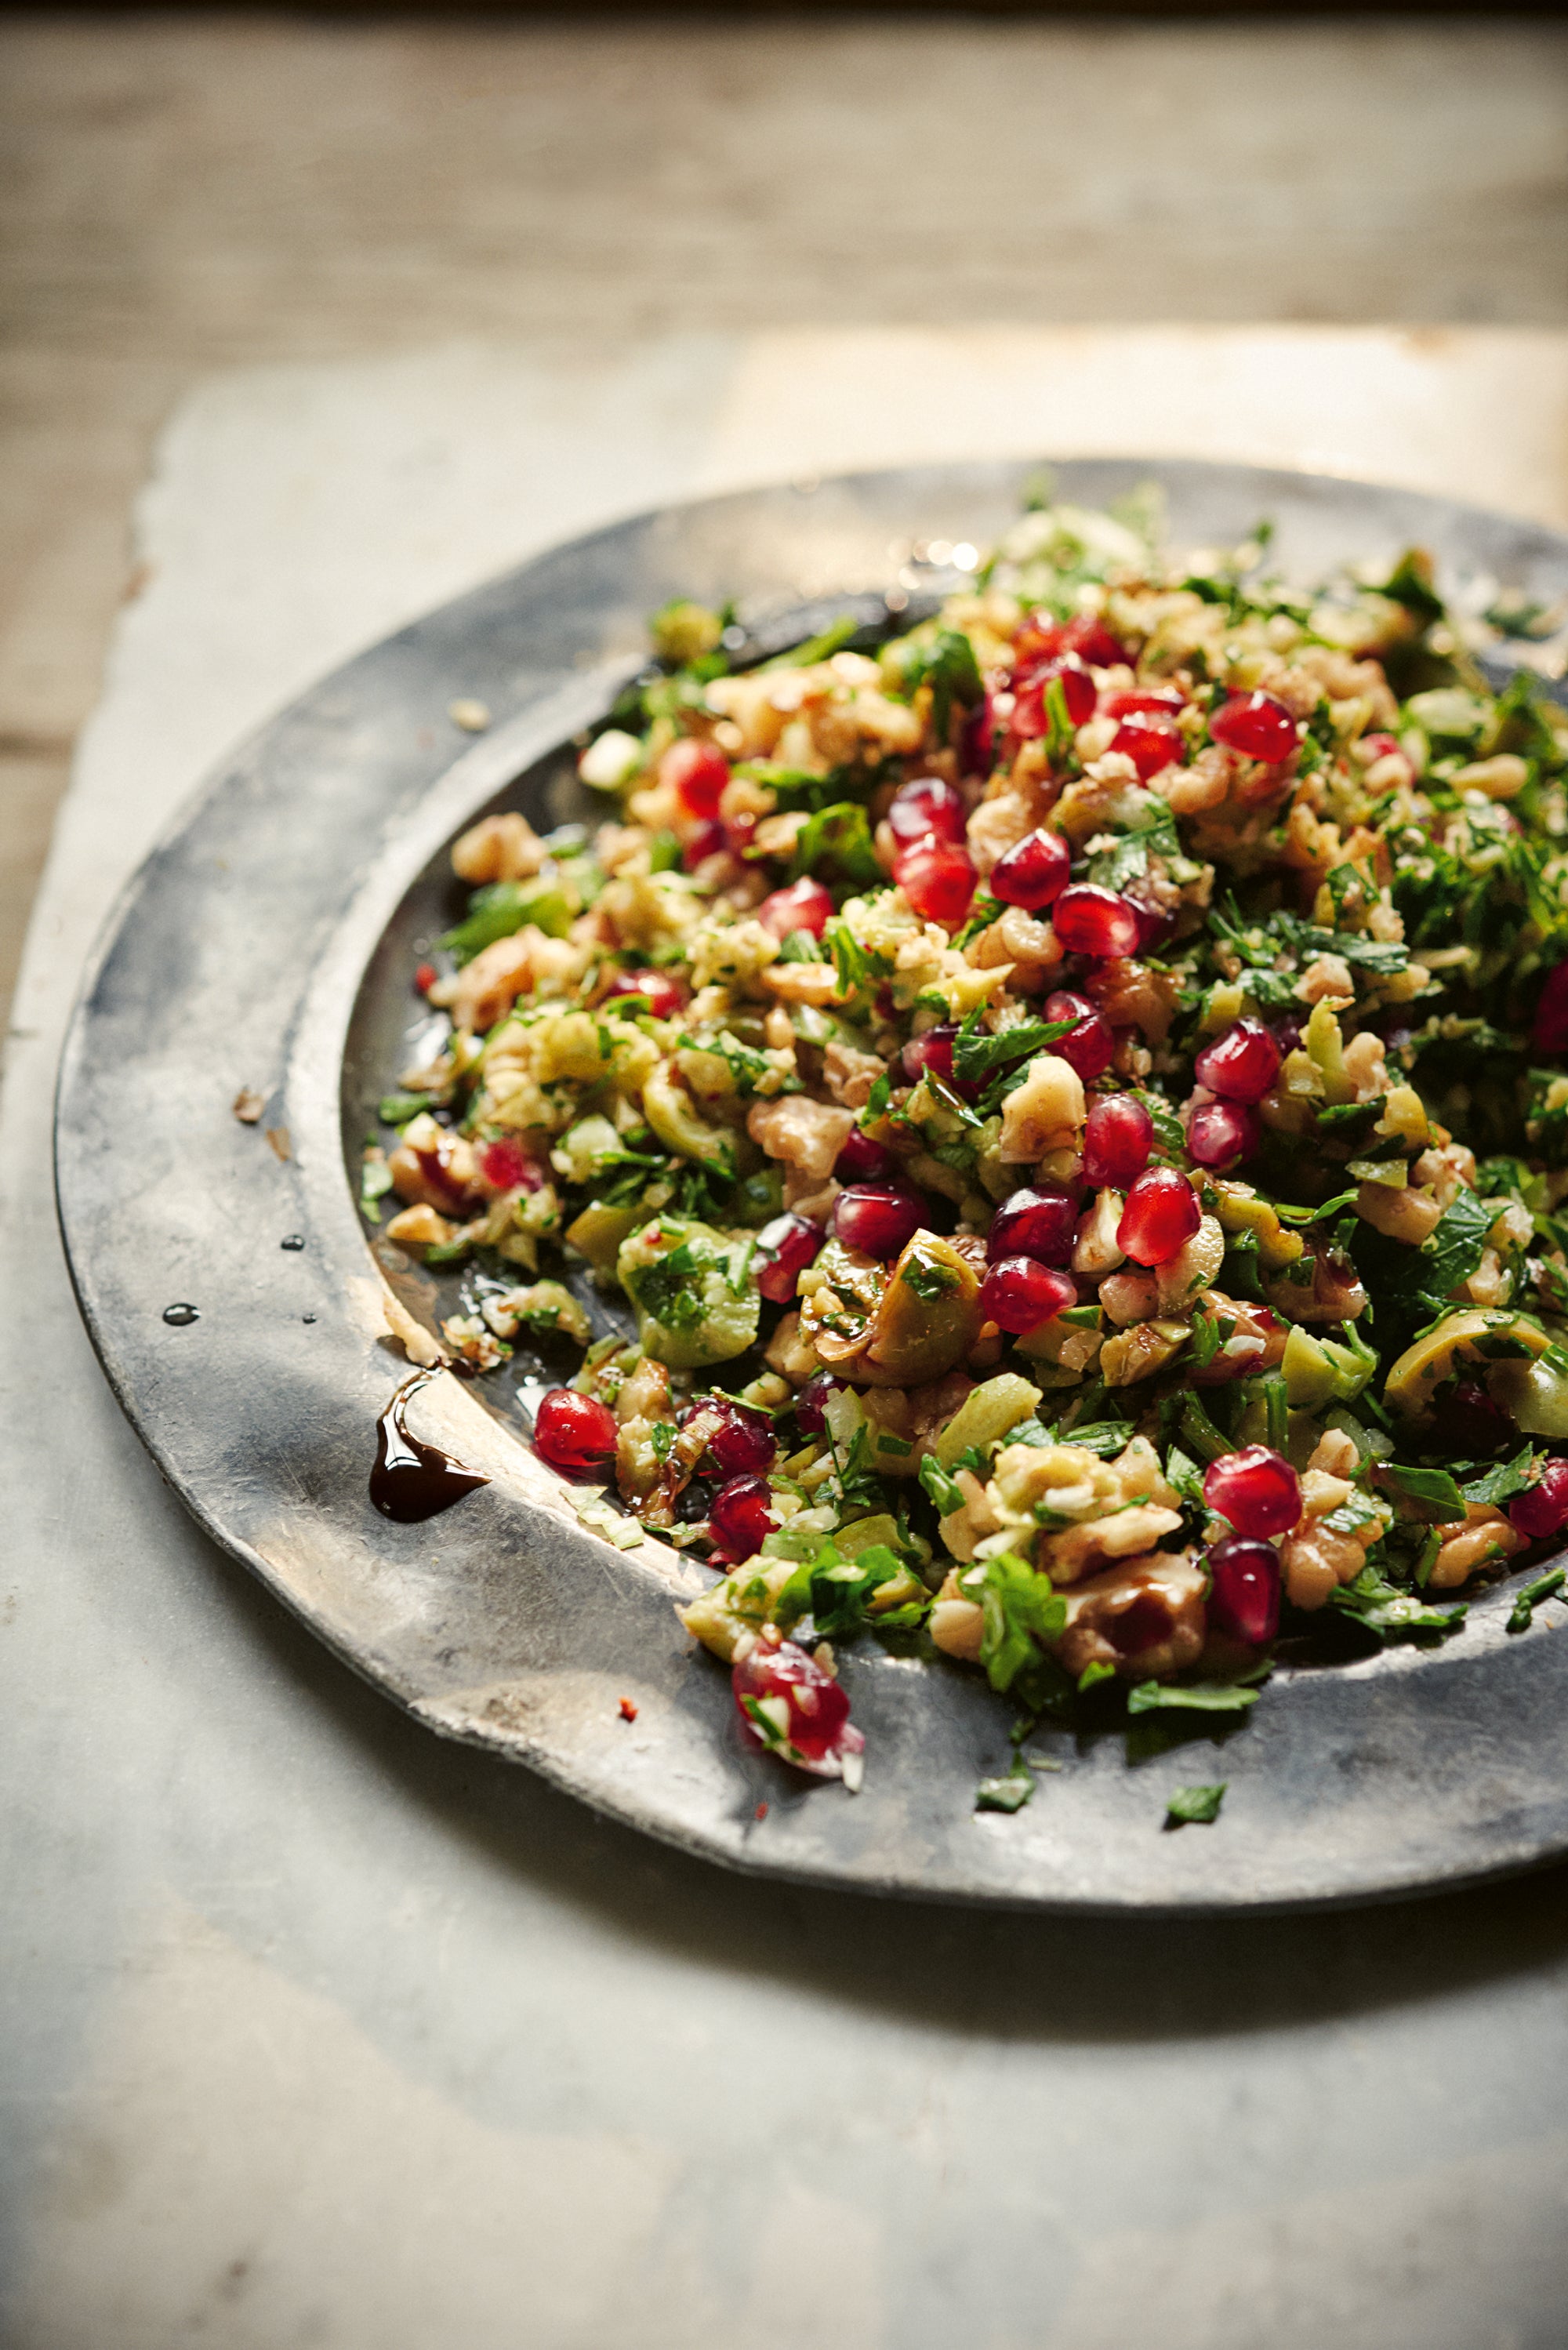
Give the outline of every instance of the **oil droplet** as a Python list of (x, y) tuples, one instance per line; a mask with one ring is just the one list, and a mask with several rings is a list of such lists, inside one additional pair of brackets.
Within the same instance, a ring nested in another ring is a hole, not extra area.
[(179, 1327), (188, 1326), (199, 1320), (199, 1310), (192, 1304), (180, 1302), (169, 1305), (163, 1311), (161, 1317), (166, 1324)]
[(406, 1425), (406, 1410), (410, 1399), (435, 1375), (428, 1369), (414, 1374), (400, 1386), (378, 1422), (377, 1459), (369, 1481), (369, 1496), (375, 1507), (385, 1516), (405, 1523), (422, 1521), (442, 1511), (489, 1479), (411, 1435)]
[(300, 1234), (291, 1234), (283, 1238), (280, 1243), (281, 1248), (287, 1252), (296, 1252), (303, 1251), (306, 1245), (305, 1237)]

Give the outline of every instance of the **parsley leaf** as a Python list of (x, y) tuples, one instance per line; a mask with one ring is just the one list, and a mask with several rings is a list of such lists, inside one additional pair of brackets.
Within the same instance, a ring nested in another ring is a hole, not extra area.
[(1035, 1638), (1047, 1639), (1061, 1632), (1065, 1621), (1065, 1604), (1054, 1592), (1048, 1575), (1036, 1571), (1016, 1554), (1004, 1552), (986, 1561), (981, 1570), (969, 1572), (961, 1582), (967, 1596), (973, 1596), (975, 1583), (983, 1575), (979, 1593), (983, 1617), (980, 1658), (993, 1689), (1005, 1692), (1035, 1656)]
[(820, 874), (825, 867), (849, 883), (883, 884), (887, 878), (874, 849), (867, 808), (857, 802), (841, 802), (824, 808), (809, 816), (795, 840), (791, 879)]
[(1156, 1711), (1189, 1711), (1218, 1713), (1244, 1711), (1258, 1700), (1260, 1689), (1239, 1682), (1204, 1682), (1179, 1685), (1150, 1680), (1135, 1685), (1127, 1694), (1127, 1710), (1130, 1716)]
[(1173, 1790), (1167, 1802), (1167, 1819), (1173, 1824), (1212, 1824), (1218, 1817), (1229, 1783), (1219, 1783), (1214, 1784), (1184, 1786)]
[(1547, 1571), (1521, 1588), (1516, 1596), (1507, 1622), (1507, 1632), (1519, 1633), (1530, 1629), (1534, 1606), (1560, 1592), (1568, 1579), (1568, 1571), (1560, 1566)]

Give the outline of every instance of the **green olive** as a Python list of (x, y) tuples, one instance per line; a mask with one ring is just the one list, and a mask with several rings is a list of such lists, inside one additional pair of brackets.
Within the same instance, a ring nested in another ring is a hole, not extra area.
[(756, 1337), (761, 1302), (749, 1269), (750, 1242), (728, 1240), (709, 1226), (691, 1220), (659, 1217), (628, 1236), (618, 1250), (618, 1276), (638, 1312), (639, 1341), (646, 1355), (674, 1368), (696, 1368), (728, 1360), (744, 1352)]
[(849, 1376), (869, 1385), (907, 1387), (929, 1384), (952, 1368), (973, 1346), (984, 1319), (980, 1304), (980, 1283), (973, 1267), (950, 1242), (921, 1230), (908, 1243), (875, 1314), (860, 1365)]
[[(1483, 1367), (1493, 1400), (1511, 1411), (1526, 1432), (1547, 1434), (1554, 1431), (1536, 1423), (1544, 1416), (1568, 1417), (1568, 1385), (1552, 1364), (1536, 1359), (1555, 1351), (1549, 1335), (1521, 1315), (1478, 1309), (1449, 1314), (1418, 1338), (1397, 1359), (1386, 1380), (1386, 1400), (1399, 1413), (1408, 1418), (1426, 1410), (1438, 1387), (1457, 1369), (1459, 1360)], [(1563, 1399), (1553, 1409), (1552, 1396), (1562, 1389)]]

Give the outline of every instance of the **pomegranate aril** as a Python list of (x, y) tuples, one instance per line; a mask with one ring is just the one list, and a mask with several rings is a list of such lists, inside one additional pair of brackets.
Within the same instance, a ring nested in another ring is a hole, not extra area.
[(1141, 939), (1141, 925), (1137, 908), (1125, 897), (1093, 882), (1071, 884), (1054, 903), (1052, 924), (1062, 945), (1068, 951), (1098, 958), (1131, 956)]
[(1115, 1055), (1115, 1035), (1106, 1020), (1088, 999), (1068, 991), (1055, 991), (1045, 1000), (1044, 1017), (1051, 1024), (1071, 1021), (1075, 1024), (1048, 1048), (1070, 1065), (1082, 1080), (1088, 1083), (1107, 1070)]
[(834, 1174), (841, 1183), (875, 1182), (885, 1180), (892, 1170), (892, 1156), (884, 1147), (858, 1129), (853, 1129), (846, 1138), (835, 1164)]
[(1252, 1445), (1212, 1461), (1204, 1475), (1203, 1498), (1210, 1512), (1227, 1520), (1239, 1535), (1264, 1541), (1293, 1528), (1301, 1513), (1301, 1488), (1296, 1471), (1281, 1454), (1264, 1446)]
[(1014, 672), (1014, 707), (1010, 722), (1011, 732), (1021, 740), (1035, 740), (1050, 733), (1053, 721), (1049, 687), (1058, 682), (1068, 721), (1075, 729), (1085, 724), (1095, 712), (1098, 694), (1088, 670), (1077, 654), (1068, 653)]
[(953, 1045), (957, 1032), (955, 1024), (942, 1024), (910, 1038), (902, 1049), (900, 1058), (902, 1072), (914, 1084), (928, 1072), (945, 1084), (950, 1084), (953, 1076)]
[(920, 777), (904, 785), (896, 795), (888, 811), (887, 820), (901, 850), (929, 837), (961, 845), (965, 837), (965, 811), (963, 800), (953, 785), (940, 777)]
[(981, 1088), (975, 1081), (960, 1079), (954, 1076), (954, 1041), (958, 1033), (956, 1026), (944, 1024), (910, 1039), (904, 1047), (900, 1058), (902, 1072), (915, 1084), (927, 1073), (964, 1100), (976, 1100)]
[(600, 1469), (616, 1452), (618, 1431), (615, 1415), (603, 1402), (571, 1388), (558, 1388), (545, 1394), (536, 1408), (534, 1445), (541, 1456), (555, 1468), (575, 1473)]
[(1210, 1627), (1234, 1639), (1257, 1647), (1271, 1641), (1278, 1631), (1282, 1587), (1281, 1567), (1277, 1553), (1268, 1543), (1234, 1535), (1213, 1545), (1206, 1555), (1211, 1585), (1206, 1608)]
[(1210, 732), (1214, 741), (1247, 757), (1271, 764), (1282, 763), (1297, 748), (1300, 738), (1297, 723), (1282, 703), (1264, 692), (1234, 695), (1210, 718)]
[(1199, 1229), (1202, 1215), (1196, 1194), (1185, 1178), (1172, 1169), (1149, 1169), (1137, 1178), (1127, 1194), (1116, 1234), (1117, 1244), (1127, 1257), (1144, 1267), (1158, 1266), (1174, 1258)]
[(1109, 748), (1130, 758), (1141, 780), (1146, 782), (1169, 765), (1179, 763), (1186, 748), (1181, 733), (1168, 720), (1153, 713), (1134, 713), (1122, 721)]
[(660, 1019), (672, 1018), (683, 1008), (685, 993), (681, 984), (665, 973), (647, 969), (618, 972), (610, 982), (607, 993), (611, 998), (631, 995), (646, 997), (651, 1016)]
[(821, 1760), (836, 1747), (849, 1717), (849, 1700), (836, 1680), (795, 1642), (761, 1640), (735, 1663), (732, 1673), (733, 1698), (749, 1742), (764, 1745), (774, 1742), (760, 1731), (747, 1702), (763, 1708), (770, 1730), (811, 1760)]
[(1016, 1335), (1029, 1332), (1076, 1302), (1076, 1285), (1069, 1274), (1050, 1268), (1029, 1255), (1018, 1254), (993, 1260), (981, 1287), (981, 1306), (986, 1317), (1006, 1332)]
[(769, 894), (757, 908), (756, 919), (781, 941), (796, 931), (805, 931), (815, 938), (820, 938), (834, 910), (831, 894), (824, 885), (807, 877)]
[(674, 743), (662, 755), (658, 771), (659, 782), (670, 787), (680, 813), (689, 819), (711, 819), (717, 816), (721, 796), (731, 778), (731, 769), (722, 754), (712, 743), (688, 737)]
[(817, 1224), (792, 1212), (786, 1212), (770, 1222), (758, 1232), (753, 1246), (753, 1269), (759, 1294), (771, 1303), (784, 1304), (795, 1297), (798, 1274), (815, 1259), (823, 1243), (823, 1234)]
[(1098, 1098), (1090, 1104), (1086, 1118), (1083, 1156), (1085, 1180), (1097, 1189), (1108, 1186), (1124, 1191), (1147, 1165), (1155, 1138), (1152, 1118), (1146, 1108), (1128, 1095)]
[(715, 819), (701, 822), (682, 847), (681, 858), (683, 870), (692, 873), (711, 857), (724, 851), (726, 847), (723, 826)]
[(1556, 1055), (1568, 1050), (1568, 961), (1556, 965), (1548, 975), (1537, 1005), (1532, 1026), (1532, 1044), (1536, 1050)]
[(771, 1510), (772, 1491), (764, 1476), (744, 1473), (729, 1479), (714, 1495), (709, 1512), (709, 1530), (715, 1548), (732, 1564), (754, 1556), (776, 1524)]
[(1243, 1015), (1198, 1055), (1194, 1066), (1195, 1081), (1206, 1089), (1227, 1099), (1245, 1103), (1256, 1103), (1272, 1088), (1278, 1076), (1282, 1059), (1279, 1045), (1271, 1031), (1256, 1019)]
[(1219, 1170), (1251, 1158), (1262, 1142), (1262, 1127), (1253, 1109), (1244, 1103), (1219, 1100), (1201, 1105), (1191, 1112), (1187, 1129), (1187, 1151), (1195, 1165), (1209, 1170)]
[(439, 975), (436, 966), (427, 962), (421, 962), (415, 969), (413, 983), (416, 991), (426, 994), (435, 983)]
[(992, 871), (988, 884), (992, 895), (1002, 902), (1034, 913), (1058, 899), (1070, 881), (1071, 852), (1062, 836), (1044, 829), (1034, 830), (1004, 853)]
[(833, 1228), (836, 1237), (845, 1245), (874, 1258), (886, 1260), (898, 1255), (922, 1224), (926, 1213), (923, 1201), (914, 1194), (895, 1187), (864, 1184), (848, 1187), (839, 1193), (833, 1209)]
[(1176, 687), (1158, 687), (1113, 692), (1103, 697), (1099, 705), (1102, 715), (1121, 719), (1136, 715), (1160, 714), (1169, 717), (1179, 712), (1186, 705), (1186, 696)]
[(995, 764), (1000, 722), (992, 691), (988, 688), (981, 702), (966, 721), (961, 738), (960, 752), (963, 771), (970, 775), (989, 776)]
[(812, 1437), (822, 1433), (826, 1426), (826, 1405), (832, 1395), (842, 1390), (846, 1384), (826, 1368), (813, 1374), (800, 1388), (794, 1399), (794, 1409), (797, 1426), (803, 1434)]
[(722, 1414), (721, 1425), (708, 1439), (707, 1452), (722, 1478), (728, 1479), (768, 1470), (776, 1455), (777, 1444), (769, 1415), (725, 1398), (710, 1397), (698, 1399), (703, 1408)]
[(1064, 1266), (1072, 1253), (1078, 1210), (1071, 1194), (1060, 1185), (1023, 1188), (1005, 1199), (995, 1211), (987, 1238), (987, 1254), (991, 1263), (1023, 1255), (1047, 1265)]
[(1515, 1528), (1532, 1541), (1543, 1540), (1562, 1531), (1568, 1523), (1568, 1461), (1554, 1458), (1545, 1464), (1540, 1481), (1510, 1503), (1509, 1516)]
[(480, 1175), (484, 1184), (494, 1192), (501, 1193), (520, 1187), (534, 1190), (540, 1188), (542, 1179), (536, 1165), (529, 1157), (519, 1138), (504, 1137), (480, 1146), (476, 1155)]
[(959, 928), (966, 918), (976, 887), (977, 874), (966, 849), (956, 844), (932, 840), (920, 844), (898, 857), (894, 876), (910, 907), (920, 920), (935, 923), (950, 931)]
[(1096, 668), (1112, 667), (1129, 662), (1128, 650), (1114, 635), (1101, 619), (1093, 615), (1079, 614), (1064, 624), (1061, 633), (1062, 650), (1077, 653), (1083, 660)]

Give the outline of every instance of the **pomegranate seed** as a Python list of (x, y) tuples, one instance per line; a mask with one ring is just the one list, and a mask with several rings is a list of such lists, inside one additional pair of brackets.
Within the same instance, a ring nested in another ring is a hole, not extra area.
[(841, 1183), (884, 1181), (891, 1173), (893, 1163), (891, 1153), (859, 1129), (854, 1129), (847, 1137), (835, 1164), (834, 1174)]
[(911, 1037), (904, 1046), (900, 1056), (902, 1072), (915, 1084), (927, 1071), (945, 1084), (951, 1084), (953, 1076), (953, 1045), (957, 1033), (955, 1024), (943, 1024)]
[(1273, 765), (1284, 760), (1296, 750), (1300, 739), (1297, 723), (1283, 704), (1270, 695), (1260, 691), (1234, 695), (1210, 717), (1210, 732), (1214, 741), (1245, 756)]
[(1101, 958), (1132, 955), (1140, 941), (1141, 925), (1137, 910), (1126, 897), (1094, 883), (1075, 883), (1066, 888), (1054, 904), (1052, 920), (1057, 938), (1067, 951)]
[(838, 1682), (796, 1643), (759, 1641), (732, 1669), (734, 1700), (750, 1743), (764, 1744), (747, 1709), (747, 1700), (765, 1705), (777, 1728), (780, 1724), (775, 1710), (783, 1702), (782, 1734), (803, 1756), (820, 1761), (834, 1750), (849, 1718), (849, 1701)]
[(1117, 1243), (1126, 1255), (1145, 1267), (1159, 1266), (1172, 1259), (1199, 1229), (1202, 1214), (1195, 1193), (1186, 1179), (1174, 1170), (1156, 1167), (1139, 1175), (1129, 1190), (1116, 1234)]
[(1187, 1149), (1195, 1165), (1207, 1170), (1220, 1169), (1253, 1156), (1262, 1142), (1262, 1128), (1254, 1111), (1245, 1103), (1215, 1100), (1194, 1108), (1187, 1126)]
[(1013, 665), (1015, 672), (1036, 661), (1055, 657), (1064, 650), (1065, 625), (1056, 621), (1041, 608), (1029, 616), (1020, 629), (1013, 644)]
[(1062, 629), (1061, 641), (1064, 650), (1075, 652), (1092, 667), (1106, 668), (1128, 663), (1130, 658), (1127, 649), (1110, 632), (1102, 620), (1092, 615), (1081, 614), (1069, 620)]
[(965, 837), (965, 811), (963, 800), (952, 785), (938, 777), (920, 777), (904, 785), (895, 796), (888, 811), (888, 822), (901, 850), (929, 838), (961, 845)]
[(1278, 1076), (1282, 1061), (1280, 1046), (1268, 1028), (1253, 1017), (1241, 1017), (1198, 1055), (1193, 1069), (1198, 1085), (1229, 1100), (1255, 1104), (1272, 1088)]
[(978, 776), (988, 776), (995, 765), (999, 721), (992, 691), (988, 688), (981, 702), (966, 721), (961, 738), (960, 754), (964, 773)]
[(757, 1233), (753, 1248), (753, 1267), (760, 1295), (771, 1303), (784, 1304), (795, 1297), (798, 1274), (815, 1259), (823, 1243), (823, 1233), (816, 1224), (791, 1211), (768, 1222)]
[(915, 1084), (928, 1072), (964, 1101), (976, 1100), (981, 1088), (975, 1081), (960, 1079), (954, 1076), (953, 1045), (958, 1032), (956, 1026), (946, 1023), (909, 1040), (900, 1055), (902, 1072)]
[(1155, 1132), (1149, 1112), (1129, 1095), (1099, 1097), (1089, 1106), (1085, 1132), (1084, 1166), (1085, 1180), (1096, 1188), (1108, 1187), (1125, 1191), (1147, 1164)]
[(1074, 1021), (1074, 1024), (1048, 1049), (1069, 1064), (1086, 1084), (1107, 1069), (1115, 1055), (1115, 1037), (1111, 1027), (1094, 1004), (1085, 998), (1070, 991), (1054, 991), (1046, 1000), (1044, 1010), (1047, 1022)]
[(755, 831), (757, 819), (753, 814), (742, 813), (721, 818), (725, 847), (734, 856), (742, 857), (751, 845)]
[(683, 1007), (686, 996), (681, 984), (664, 972), (649, 970), (633, 970), (618, 972), (610, 982), (607, 993), (611, 998), (632, 995), (646, 997), (651, 1015), (659, 1019), (674, 1018)]
[(1031, 1331), (1076, 1302), (1076, 1285), (1069, 1273), (1052, 1269), (1029, 1255), (1016, 1254), (993, 1260), (981, 1287), (981, 1305), (986, 1317), (1012, 1335)]
[(670, 745), (661, 757), (658, 770), (659, 782), (670, 787), (681, 815), (692, 820), (716, 818), (722, 794), (731, 779), (729, 764), (715, 744), (687, 736)]
[(1119, 719), (1137, 714), (1176, 714), (1186, 707), (1186, 698), (1179, 688), (1171, 687), (1158, 687), (1115, 692), (1104, 697), (1100, 704), (1101, 714)]
[(1141, 899), (1129, 894), (1128, 900), (1137, 916), (1140, 928), (1139, 951), (1158, 945), (1167, 938), (1174, 929), (1174, 917), (1159, 907), (1146, 903)]
[(1536, 1008), (1532, 1028), (1532, 1044), (1539, 1051), (1554, 1054), (1568, 1051), (1568, 961), (1556, 965), (1548, 975)]
[(1166, 767), (1181, 760), (1185, 748), (1183, 738), (1168, 720), (1153, 713), (1133, 714), (1121, 722), (1109, 747), (1131, 759), (1140, 779), (1146, 782)]
[(1048, 1265), (1065, 1265), (1072, 1253), (1078, 1212), (1071, 1194), (1061, 1185), (1042, 1186), (1018, 1190), (1002, 1201), (994, 1212), (987, 1241), (987, 1253), (991, 1263), (1026, 1255)]
[(1206, 1555), (1211, 1586), (1207, 1605), (1209, 1622), (1219, 1632), (1251, 1645), (1263, 1645), (1273, 1638), (1278, 1630), (1282, 1585), (1279, 1557), (1270, 1544), (1234, 1535), (1212, 1545)]
[(1078, 614), (1064, 623), (1052, 622), (1037, 612), (1023, 625), (1015, 642), (1015, 661), (1071, 651), (1093, 667), (1106, 668), (1127, 662), (1130, 655), (1096, 616)]
[(550, 1465), (566, 1471), (579, 1473), (600, 1469), (616, 1452), (618, 1430), (615, 1416), (603, 1402), (571, 1388), (556, 1388), (545, 1395), (536, 1409), (535, 1430), (535, 1448)]
[(1262, 1540), (1290, 1531), (1301, 1514), (1301, 1492), (1297, 1472), (1281, 1454), (1262, 1445), (1251, 1445), (1213, 1461), (1204, 1474), (1203, 1497), (1209, 1511), (1228, 1520), (1239, 1535)]
[(1385, 731), (1364, 735), (1361, 739), (1361, 746), (1372, 754), (1367, 764), (1375, 764), (1377, 760), (1389, 755), (1405, 756), (1402, 746), (1396, 737)]
[(884, 1261), (898, 1255), (924, 1222), (924, 1202), (916, 1195), (898, 1188), (859, 1184), (842, 1191), (833, 1205), (833, 1230), (839, 1242), (869, 1256)]
[(710, 1397), (697, 1399), (703, 1408), (722, 1413), (722, 1424), (708, 1440), (707, 1453), (725, 1480), (769, 1469), (778, 1448), (769, 1415), (724, 1398)]
[(781, 941), (795, 931), (805, 931), (815, 938), (820, 938), (834, 910), (832, 896), (826, 888), (813, 879), (805, 878), (765, 897), (757, 910), (756, 919)]
[(1543, 1540), (1560, 1532), (1568, 1522), (1568, 1461), (1558, 1458), (1547, 1461), (1538, 1482), (1511, 1502), (1509, 1515), (1513, 1525), (1532, 1541)]
[(797, 1425), (803, 1435), (813, 1436), (822, 1433), (826, 1425), (826, 1405), (832, 1395), (844, 1389), (846, 1383), (825, 1368), (812, 1375), (796, 1394), (794, 1409)]
[(1072, 852), (1060, 835), (1038, 828), (1006, 851), (993, 868), (987, 884), (992, 895), (1003, 903), (1034, 912), (1056, 900), (1069, 883)]
[(538, 1170), (517, 1137), (507, 1136), (482, 1145), (477, 1153), (478, 1167), (482, 1180), (492, 1191), (500, 1193), (521, 1187), (532, 1190), (540, 1189), (541, 1180)]
[(709, 1512), (709, 1528), (715, 1548), (732, 1564), (754, 1556), (770, 1533), (776, 1529), (771, 1508), (771, 1489), (765, 1478), (754, 1473), (732, 1477), (713, 1496)]
[[(1290, 1014), (1277, 1015), (1269, 1024), (1270, 1031), (1282, 1057), (1302, 1046), (1304, 1031), (1303, 1024)], [(1390, 1037), (1390, 1042), (1407, 1042), (1411, 1032), (1407, 1026), (1402, 1039), (1395, 1035)]]
[(421, 962), (416, 968), (413, 979), (414, 989), (422, 993), (427, 993), (436, 982), (438, 975), (436, 967), (428, 962)]
[(1095, 712), (1098, 695), (1088, 669), (1076, 654), (1067, 653), (1014, 674), (1014, 707), (1010, 722), (1011, 733), (1021, 740), (1039, 739), (1051, 732), (1052, 717), (1046, 699), (1051, 682), (1059, 681), (1068, 719), (1075, 729), (1085, 723)]
[(977, 882), (976, 871), (966, 849), (956, 844), (929, 840), (900, 855), (895, 865), (895, 878), (912, 910), (923, 920), (934, 922), (950, 931), (960, 928), (968, 912)]
[(682, 868), (688, 873), (694, 872), (709, 858), (724, 850), (726, 846), (723, 826), (715, 819), (701, 822), (682, 849)]

